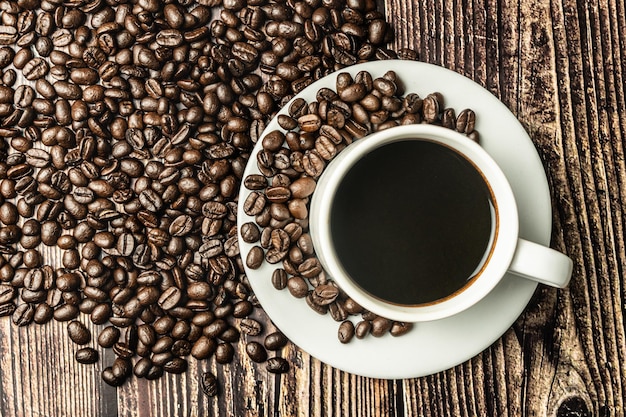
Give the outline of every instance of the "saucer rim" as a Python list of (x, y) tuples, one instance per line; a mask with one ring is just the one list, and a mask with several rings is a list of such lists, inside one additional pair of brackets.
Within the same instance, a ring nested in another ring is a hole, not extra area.
[[(388, 334), (379, 338), (369, 337), (342, 345), (337, 338), (338, 323), (327, 316), (321, 316), (309, 308), (304, 301), (294, 298), (285, 290), (280, 291), (271, 286), (270, 277), (275, 266), (264, 263), (258, 270), (252, 270), (244, 265), (249, 282), (261, 305), (275, 325), (295, 344), (312, 356), (333, 367), (357, 375), (376, 378), (395, 379), (421, 377), (449, 369), (470, 359), (486, 349), (506, 332), (525, 309), (536, 289), (537, 283), (507, 274), (486, 298), (471, 308), (454, 316), (432, 322), (417, 323), (411, 332), (401, 337), (395, 338)], [(359, 71), (366, 70), (376, 77), (392, 68), (407, 86), (407, 91), (425, 95), (438, 90), (456, 111), (460, 111), (459, 103), (467, 103), (477, 114), (476, 129), (480, 132), (483, 146), (501, 166), (510, 182), (517, 199), (520, 218), (520, 237), (549, 246), (552, 224), (551, 202), (546, 174), (536, 149), (529, 136), (509, 109), (487, 90), (464, 76), (442, 67), (417, 61), (390, 60), (369, 62), (342, 69), (315, 82), (299, 93), (281, 109), (267, 126), (252, 152), (243, 177), (258, 171), (255, 161), (264, 135), (278, 127), (277, 114), (285, 114), (291, 101), (301, 97), (311, 101), (320, 87), (332, 87), (338, 72), (348, 72), (354, 75)], [(247, 254), (254, 245), (244, 242), (239, 235), (241, 257), (245, 260)], [(496, 125), (509, 135), (507, 140), (490, 136)], [(246, 215), (238, 204), (238, 226), (254, 219)], [(239, 201), (244, 201), (250, 191), (241, 186)], [(482, 116), (488, 111), (492, 113), (488, 126)], [(418, 360), (407, 360), (407, 355), (422, 355)], [(486, 319), (491, 325), (479, 324), (477, 319)], [(389, 354), (385, 357), (379, 355), (386, 350)], [(473, 101), (466, 99), (474, 92)], [(377, 357), (376, 361), (371, 360), (372, 355)]]

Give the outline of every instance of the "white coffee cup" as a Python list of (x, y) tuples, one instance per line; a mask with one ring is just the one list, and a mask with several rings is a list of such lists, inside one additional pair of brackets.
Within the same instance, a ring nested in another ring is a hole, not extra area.
[[(429, 321), (443, 318), (459, 313), (480, 301), (494, 288), (507, 273), (559, 288), (566, 286), (570, 280), (573, 264), (570, 258), (555, 250), (520, 238), (517, 204), (509, 182), (497, 164), (481, 146), (457, 132), (442, 127), (424, 124), (416, 124), (396, 127), (374, 133), (349, 145), (331, 161), (319, 179), (311, 203), (309, 218), (311, 235), (317, 255), (327, 273), (345, 293), (367, 310), (390, 319), (407, 322)], [(428, 303), (407, 305), (388, 302), (365, 290), (347, 273), (336, 253), (332, 238), (330, 215), (334, 197), (342, 180), (359, 159), (383, 145), (406, 140), (430, 141), (452, 149), (470, 161), (481, 174), (490, 190), (496, 209), (493, 213), (494, 226), (491, 240), (480, 271), (460, 290), (440, 299)]]

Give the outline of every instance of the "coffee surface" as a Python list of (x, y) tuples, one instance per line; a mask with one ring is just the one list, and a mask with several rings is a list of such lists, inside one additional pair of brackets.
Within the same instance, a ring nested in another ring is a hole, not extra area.
[(393, 303), (411, 305), (431, 302), (447, 297), (463, 287), (474, 274), (488, 248), (492, 228), (491, 199), (489, 189), (481, 175), (472, 164), (454, 150), (429, 141), (407, 140), (386, 145), (374, 150), (357, 162), (341, 182), (331, 207), (331, 233), (338, 259), (350, 277), (370, 294)]

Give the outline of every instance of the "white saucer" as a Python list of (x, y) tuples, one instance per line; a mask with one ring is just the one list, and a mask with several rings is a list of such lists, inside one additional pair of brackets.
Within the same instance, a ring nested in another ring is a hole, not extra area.
[[(401, 337), (386, 336), (379, 338), (369, 336), (361, 340), (355, 339), (344, 345), (339, 342), (337, 336), (338, 324), (328, 315), (323, 316), (311, 310), (303, 299), (294, 299), (287, 290), (278, 291), (271, 285), (271, 275), (275, 267), (265, 262), (259, 269), (246, 271), (257, 298), (276, 326), (294, 343), (313, 356), (334, 367), (354, 374), (371, 377), (393, 379), (420, 377), (451, 368), (473, 357), (488, 347), (509, 328), (525, 308), (538, 285), (534, 282), (509, 275), (481, 302), (458, 315), (432, 322), (417, 323), (411, 332)], [(541, 161), (529, 137), (513, 114), (492, 94), (474, 82), (452, 71), (425, 63), (397, 60), (389, 60), (360, 64), (343, 70), (355, 75), (358, 71), (367, 70), (375, 77), (383, 75), (387, 70), (394, 70), (405, 85), (405, 93), (414, 92), (423, 97), (437, 90), (443, 94), (446, 107), (453, 107), (457, 113), (466, 108), (472, 108), (476, 114), (476, 129), (480, 134), (481, 144), (501, 166), (511, 185), (517, 200), (520, 220), (520, 237), (549, 246), (552, 222), (549, 188)], [(323, 87), (335, 88), (336, 72), (317, 81), (296, 96), (312, 102), (318, 90)], [(246, 168), (245, 176), (258, 172), (256, 164), (256, 154), (260, 147), (260, 139)], [(245, 214), (240, 203), (238, 210), (238, 225), (255, 220)], [(245, 259), (252, 245), (245, 243), (240, 239), (241, 256)], [(265, 133), (279, 128), (276, 118), (268, 124)], [(242, 186), (239, 201), (243, 203), (250, 191)], [(280, 113), (286, 113), (287, 105)]]

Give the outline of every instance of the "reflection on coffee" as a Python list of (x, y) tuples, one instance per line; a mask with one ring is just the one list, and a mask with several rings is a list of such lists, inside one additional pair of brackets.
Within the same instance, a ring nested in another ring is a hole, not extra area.
[(476, 272), (488, 250), (494, 221), (490, 190), (482, 176), (471, 163), (455, 151), (442, 145), (423, 140), (407, 140), (388, 144), (374, 150), (355, 163), (341, 182), (331, 207), (331, 233), (338, 259), (349, 276), (367, 292), (389, 302), (406, 305), (412, 305), (433, 302), (446, 297), (461, 289)]

